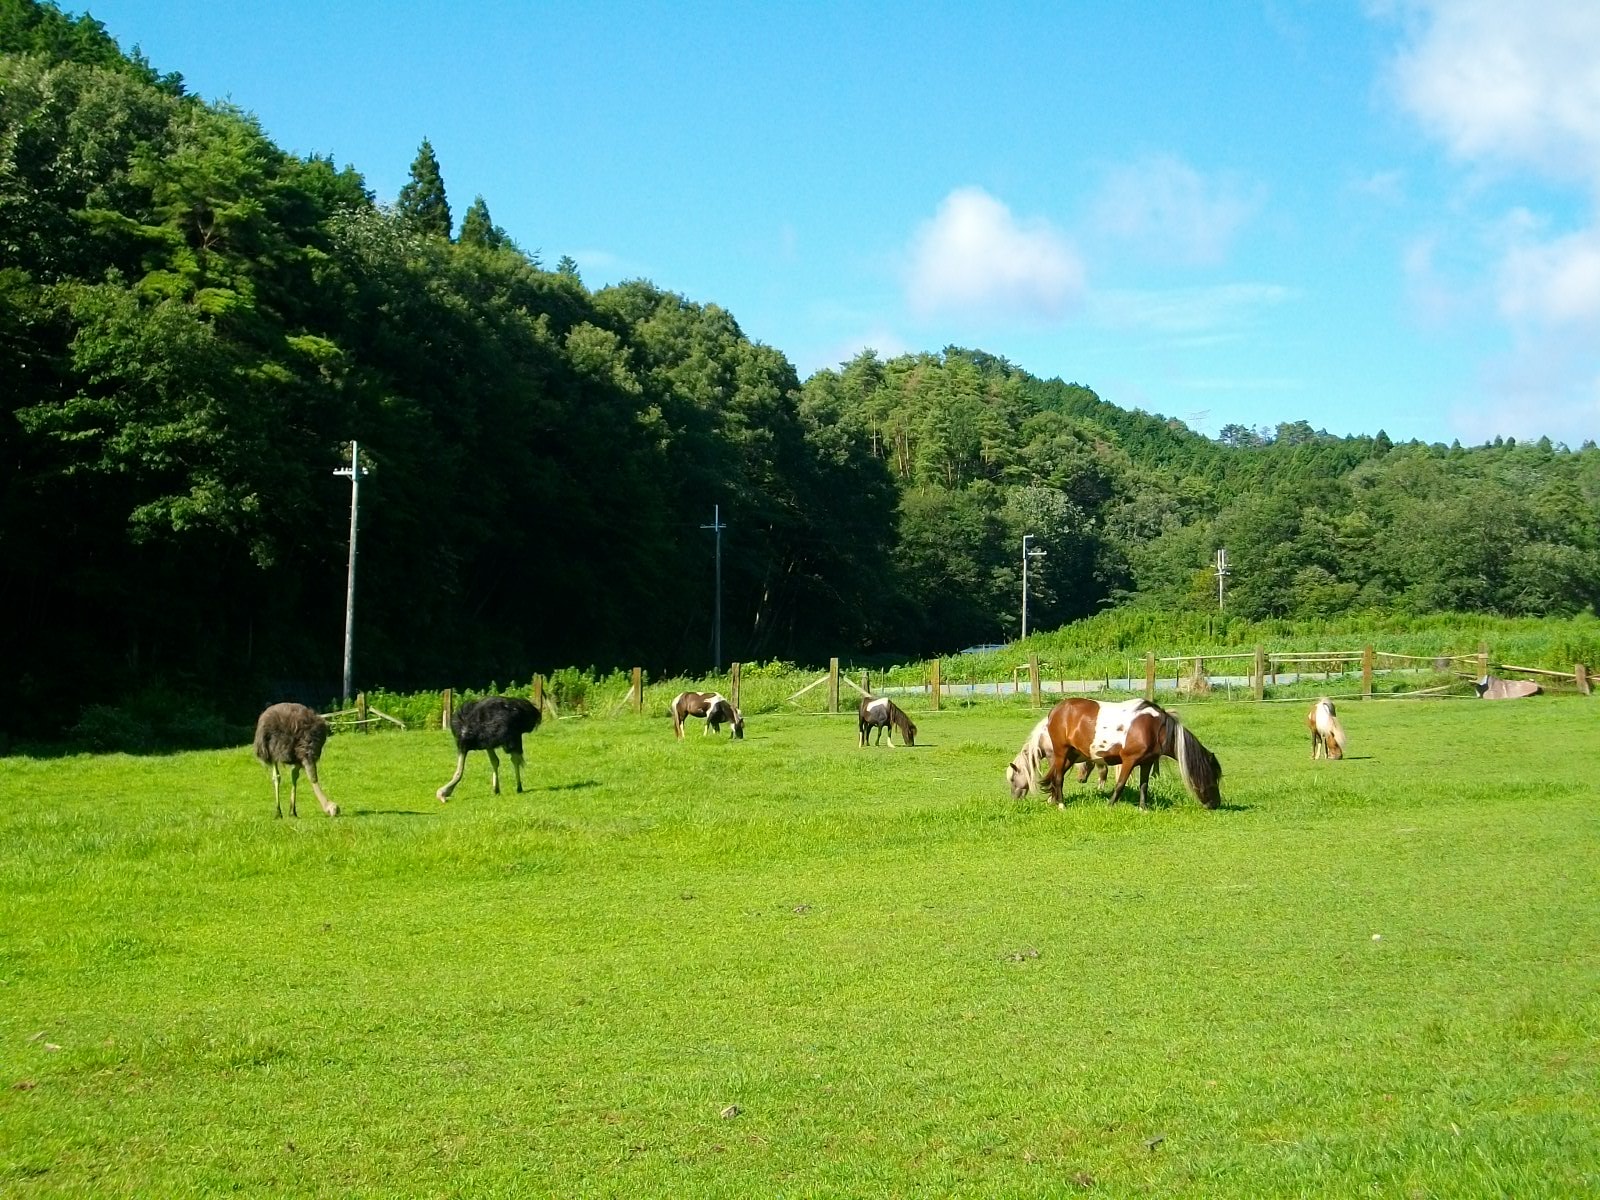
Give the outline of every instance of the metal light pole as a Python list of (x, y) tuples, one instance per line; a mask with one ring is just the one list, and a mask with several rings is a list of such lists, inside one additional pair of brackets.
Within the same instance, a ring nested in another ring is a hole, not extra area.
[(721, 641), (721, 564), (720, 541), (721, 531), (726, 527), (720, 520), (720, 505), (714, 505), (714, 519), (712, 525), (701, 525), (701, 529), (712, 529), (715, 534), (715, 584), (714, 611), (713, 672), (719, 672), (722, 660)]
[(1219, 611), (1224, 607), (1224, 580), (1230, 573), (1227, 564), (1227, 552), (1225, 548), (1219, 548), (1216, 553), (1216, 565), (1215, 570), (1217, 578)]
[(352, 695), (353, 657), (353, 627), (357, 553), (357, 542), (360, 478), (367, 472), (360, 466), (358, 442), (351, 441), (351, 467), (336, 469), (333, 473), (338, 476), (348, 476), (352, 483), (344, 646), (342, 702), (348, 704)]
[(1030, 551), (1028, 545), (1029, 541), (1034, 539), (1037, 535), (1023, 535), (1022, 544), (1022, 582), (1021, 639), (1025, 639), (1027, 635), (1028, 573), (1028, 559), (1033, 558), (1041, 558), (1046, 556), (1044, 549), (1036, 548)]

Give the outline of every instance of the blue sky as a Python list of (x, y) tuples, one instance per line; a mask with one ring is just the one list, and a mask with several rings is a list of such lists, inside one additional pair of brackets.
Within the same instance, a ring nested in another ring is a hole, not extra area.
[(548, 265), (570, 253), (590, 286), (636, 277), (731, 311), (749, 336), (781, 349), (804, 375), (872, 346), (885, 355), (957, 344), (996, 352), (1038, 375), (1083, 383), (1114, 403), (1180, 417), (1202, 432), (1304, 419), (1323, 429), (1472, 444), (1497, 435), (1600, 438), (1600, 8), (1588, 0), (1410, 0), (1088, 4), (406, 3), (399, 0), (105, 0), (88, 8), (126, 48), (139, 45), (158, 69), (181, 71), (193, 92), (251, 110), (281, 147), (355, 165), (381, 200), (393, 200), (425, 135), (436, 148), (456, 219), (482, 193), (495, 220)]

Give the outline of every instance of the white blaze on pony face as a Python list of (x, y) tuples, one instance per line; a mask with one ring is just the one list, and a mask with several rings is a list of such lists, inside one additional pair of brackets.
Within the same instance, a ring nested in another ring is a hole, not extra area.
[(1103, 758), (1109, 753), (1119, 752), (1124, 742), (1127, 731), (1133, 720), (1146, 706), (1147, 702), (1141, 699), (1116, 703), (1100, 703), (1098, 707), (1095, 733), (1090, 749), (1091, 753), (1096, 759)]

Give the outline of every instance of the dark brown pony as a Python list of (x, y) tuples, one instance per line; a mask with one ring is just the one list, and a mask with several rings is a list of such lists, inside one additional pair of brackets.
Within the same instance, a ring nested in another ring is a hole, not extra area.
[(1148, 780), (1152, 768), (1162, 756), (1174, 758), (1188, 792), (1205, 807), (1214, 809), (1221, 804), (1220, 783), (1223, 771), (1215, 756), (1172, 714), (1150, 701), (1137, 700), (1113, 704), (1073, 697), (1057, 704), (1047, 717), (1053, 757), (1045, 780), (1053, 802), (1062, 806), (1062, 786), (1066, 769), (1071, 763), (1104, 761), (1118, 765), (1118, 775), (1108, 802), (1115, 805), (1134, 767), (1139, 767), (1139, 807), (1148, 808)]
[(889, 747), (894, 749), (893, 732), (898, 729), (906, 746), (914, 746), (917, 729), (902, 709), (886, 698), (863, 697), (858, 708), (859, 745), (863, 747), (867, 746), (869, 736), (873, 730), (877, 731), (877, 744), (881, 744), (887, 730)]
[(744, 722), (741, 712), (719, 693), (684, 692), (675, 697), (671, 706), (675, 736), (681, 741), (684, 736), (684, 720), (690, 717), (703, 718), (707, 723), (703, 733), (720, 733), (720, 728), (723, 723), (731, 724), (731, 739), (742, 739), (744, 735)]

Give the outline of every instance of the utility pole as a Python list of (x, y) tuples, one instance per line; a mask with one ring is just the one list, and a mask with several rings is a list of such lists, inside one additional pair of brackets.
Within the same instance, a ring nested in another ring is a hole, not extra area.
[(1027, 635), (1028, 571), (1028, 562), (1030, 558), (1041, 558), (1046, 556), (1046, 552), (1041, 548), (1029, 549), (1028, 542), (1038, 535), (1027, 534), (1022, 537), (1022, 597), (1021, 620), (1021, 639), (1025, 639)]
[(1219, 611), (1223, 610), (1224, 604), (1225, 579), (1231, 573), (1227, 565), (1227, 552), (1225, 548), (1219, 548), (1216, 553), (1216, 562), (1215, 571), (1217, 578)]
[(721, 635), (721, 562), (720, 542), (721, 533), (726, 527), (720, 520), (720, 505), (714, 505), (714, 519), (712, 525), (701, 525), (701, 529), (712, 529), (715, 534), (715, 584), (714, 607), (713, 672), (719, 672), (722, 660)]
[(359, 502), (359, 483), (366, 470), (360, 466), (358, 442), (351, 441), (351, 467), (335, 469), (335, 476), (348, 476), (352, 483), (344, 646), (342, 699), (347, 705), (352, 697), (353, 655), (353, 627), (357, 553), (357, 541)]

